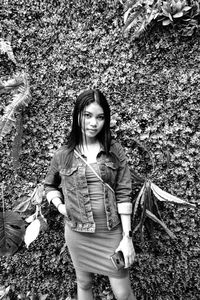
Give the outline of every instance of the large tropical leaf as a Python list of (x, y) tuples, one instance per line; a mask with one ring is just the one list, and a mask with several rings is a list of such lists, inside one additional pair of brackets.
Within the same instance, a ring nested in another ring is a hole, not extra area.
[(3, 211), (5, 212), (0, 212), (0, 254), (1, 256), (5, 255), (7, 256), (12, 255), (17, 251), (23, 240), (24, 235), (25, 231), (25, 223), (20, 216), (20, 215), (15, 212), (9, 211)]

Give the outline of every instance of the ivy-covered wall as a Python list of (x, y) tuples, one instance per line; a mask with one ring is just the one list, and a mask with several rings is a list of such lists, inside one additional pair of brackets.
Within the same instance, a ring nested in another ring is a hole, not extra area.
[[(146, 234), (143, 242), (135, 234), (135, 243), (137, 258), (130, 271), (132, 286), (139, 300), (200, 300), (200, 277), (199, 273), (200, 235), (199, 229), (200, 221), (199, 196), (200, 190), (200, 159), (199, 148), (200, 142), (199, 107), (200, 95), (200, 53), (199, 48), (200, 34), (198, 29), (192, 37), (184, 37), (178, 34), (173, 27), (152, 26), (136, 40), (130, 34), (126, 37), (122, 34), (123, 20), (123, 8), (120, 1), (90, 1), (82, 0), (72, 1), (46, 0), (36, 1), (15, 0), (2, 2), (0, 13), (0, 38), (10, 39), (15, 57), (18, 63), (17, 67), (5, 54), (0, 53), (0, 78), (6, 80), (23, 69), (29, 74), (32, 99), (28, 106), (23, 110), (23, 132), (19, 168), (14, 170), (12, 157), (14, 134), (14, 130), (0, 142), (0, 178), (4, 185), (4, 196), (6, 209), (11, 209), (15, 202), (21, 195), (31, 192), (38, 182), (43, 182), (51, 158), (56, 149), (62, 144), (70, 128), (72, 108), (77, 95), (84, 89), (97, 87), (103, 91), (109, 100), (112, 112), (112, 129), (114, 137), (125, 147), (130, 168), (149, 178), (165, 190), (198, 206), (194, 209), (172, 204), (158, 203), (164, 222), (176, 235), (177, 239), (173, 240), (157, 225), (151, 240)], [(49, 225), (49, 230), (41, 233), (36, 241), (27, 249), (24, 244), (14, 256), (0, 258), (0, 285), (12, 287), (12, 299), (24, 299), (23, 294), (38, 292), (52, 300), (64, 299), (75, 292), (76, 286), (73, 267), (67, 253), (59, 260), (59, 254), (63, 244), (63, 219), (54, 209), (43, 202), (42, 208)], [(96, 275), (94, 283), (94, 289), (97, 299), (113, 299), (106, 278)], [(144, 158), (138, 150), (136, 139), (148, 149), (152, 159)], [(0, 103), (1, 115), (10, 98), (10, 94), (3, 95)], [(138, 190), (133, 183), (134, 197)]]

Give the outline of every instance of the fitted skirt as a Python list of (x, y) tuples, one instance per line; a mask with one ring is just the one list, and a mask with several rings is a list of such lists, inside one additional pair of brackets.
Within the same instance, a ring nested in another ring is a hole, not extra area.
[(111, 261), (110, 256), (114, 253), (120, 242), (122, 238), (122, 230), (121, 225), (114, 229), (110, 231), (105, 229), (94, 233), (86, 233), (73, 231), (67, 223), (65, 223), (65, 239), (72, 261), (75, 268), (77, 270), (114, 277), (118, 278), (122, 278), (128, 276), (128, 270), (126, 269), (116, 270)]

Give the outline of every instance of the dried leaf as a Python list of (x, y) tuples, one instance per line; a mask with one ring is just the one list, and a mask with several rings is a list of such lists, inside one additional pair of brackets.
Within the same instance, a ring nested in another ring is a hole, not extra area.
[(26, 229), (25, 235), (24, 237), (24, 241), (27, 247), (28, 248), (31, 243), (38, 237), (40, 230), (40, 224), (41, 226), (39, 219), (37, 219), (33, 221)]

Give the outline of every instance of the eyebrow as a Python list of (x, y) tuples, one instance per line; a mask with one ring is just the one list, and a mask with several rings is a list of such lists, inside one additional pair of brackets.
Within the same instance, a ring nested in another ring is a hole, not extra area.
[[(87, 113), (92, 114), (90, 111), (85, 110), (84, 113)], [(97, 115), (99, 116), (104, 116), (104, 113), (100, 113), (100, 114)]]

